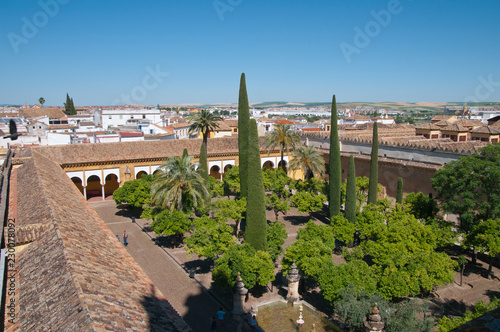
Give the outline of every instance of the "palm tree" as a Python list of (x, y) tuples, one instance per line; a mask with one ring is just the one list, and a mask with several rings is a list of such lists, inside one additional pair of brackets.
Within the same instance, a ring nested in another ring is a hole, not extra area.
[(189, 133), (193, 132), (198, 131), (202, 133), (203, 143), (205, 144), (205, 148), (208, 156), (208, 138), (210, 131), (213, 131), (220, 126), (216, 122), (222, 120), (222, 118), (209, 112), (208, 110), (201, 110), (201, 112), (194, 115), (189, 118), (192, 123), (189, 129)]
[(290, 162), (290, 170), (302, 170), (306, 179), (312, 179), (316, 173), (323, 175), (325, 171), (325, 162), (322, 154), (318, 151), (312, 146), (300, 146), (293, 150), (290, 154), (292, 158)]
[(206, 185), (206, 181), (198, 170), (195, 170), (195, 164), (191, 163), (193, 157), (185, 155), (180, 157), (169, 156), (160, 167), (163, 171), (153, 181), (151, 185), (151, 194), (153, 203), (164, 208), (169, 207), (172, 212), (175, 209), (184, 210), (204, 204), (204, 199), (210, 194)]
[(39, 103), (41, 104), (42, 108), (44, 103), (45, 103), (45, 99), (42, 97), (40, 97), (39, 99)]
[(270, 134), (266, 136), (264, 143), (264, 147), (268, 150), (268, 154), (277, 147), (280, 146), (281, 162), (281, 166), (284, 171), (285, 167), (283, 160), (284, 151), (293, 148), (301, 143), (301, 139), (299, 135), (294, 131), (292, 129), (291, 125), (287, 124), (276, 124), (273, 131)]

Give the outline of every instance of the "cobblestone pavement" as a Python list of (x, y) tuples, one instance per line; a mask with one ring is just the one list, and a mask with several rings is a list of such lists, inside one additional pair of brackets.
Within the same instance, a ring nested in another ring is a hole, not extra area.
[(128, 234), (128, 241), (127, 250), (165, 296), (180, 315), (189, 325), (194, 332), (209, 331), (211, 319), (222, 305), (227, 313), (225, 326), (217, 329), (217, 331), (237, 331), (237, 325), (230, 315), (231, 303), (220, 302), (197, 281), (189, 277), (188, 273), (164, 250), (155, 244), (151, 237), (141, 230), (137, 223), (132, 223), (131, 217), (123, 210), (118, 209), (114, 201), (101, 201), (91, 202), (91, 205), (113, 232), (118, 235), (123, 244), (122, 234), (125, 229)]

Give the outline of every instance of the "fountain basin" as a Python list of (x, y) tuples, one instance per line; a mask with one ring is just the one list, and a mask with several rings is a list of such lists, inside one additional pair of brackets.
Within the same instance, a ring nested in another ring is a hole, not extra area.
[[(315, 324), (315, 332), (329, 332), (333, 331), (338, 332), (343, 332), (344, 330), (334, 324), (327, 319), (323, 317), (312, 308), (307, 302), (299, 301), (293, 303), (288, 303), (284, 301), (280, 301), (258, 307), (258, 313), (257, 317), (259, 325), (265, 332), (281, 332), (304, 331), (313, 331), (313, 324)], [(297, 323), (299, 316), (299, 307), (302, 303), (303, 308), (302, 315), (304, 323), (300, 329)]]

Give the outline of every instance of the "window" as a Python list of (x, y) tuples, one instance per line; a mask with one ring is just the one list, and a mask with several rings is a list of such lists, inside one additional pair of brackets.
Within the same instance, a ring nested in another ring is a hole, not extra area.
[(132, 115), (131, 114), (130, 119), (134, 119), (134, 115)]
[(146, 115), (144, 113), (142, 116), (143, 119), (146, 119)]
[(112, 119), (112, 116), (110, 114), (108, 118), (111, 119)]
[(459, 141), (466, 141), (466, 136), (459, 136)]

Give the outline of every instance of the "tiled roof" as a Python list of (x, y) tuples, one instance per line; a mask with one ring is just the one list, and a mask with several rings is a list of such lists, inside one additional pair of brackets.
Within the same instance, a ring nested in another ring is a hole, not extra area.
[(417, 129), (434, 130), (439, 130), (442, 128), (434, 124), (430, 123), (426, 123), (421, 125), (420, 125), (415, 128)]
[(468, 132), (468, 129), (460, 125), (456, 124), (451, 124), (449, 125), (440, 129), (443, 131), (462, 132)]
[(483, 127), (476, 128), (471, 131), (471, 133), (480, 133), (497, 135), (500, 134), (500, 130), (487, 126), (481, 126)]
[(295, 122), (285, 119), (278, 121), (277, 124), (285, 124), (290, 125), (295, 123)]
[[(169, 140), (147, 141), (106, 143), (45, 146), (29, 148), (41, 153), (59, 164), (66, 164), (96, 162), (113, 161), (140, 159), (166, 159), (167, 155), (181, 156), (184, 148), (188, 150), (189, 155), (199, 156), (202, 139), (186, 139), (182, 140)], [(237, 136), (233, 137), (213, 138), (208, 140), (208, 154), (217, 154), (238, 153), (238, 143)], [(29, 152), (25, 151), (20, 152), (19, 157), (25, 157)], [(263, 145), (261, 141), (261, 149), (263, 152)]]
[(29, 119), (41, 117), (46, 116), (52, 119), (60, 119), (65, 117), (66, 116), (62, 110), (58, 108), (37, 108), (31, 107), (33, 108), (23, 108), (19, 109), (19, 113), (21, 117), (25, 117)]
[[(415, 136), (415, 127), (407, 126), (392, 126), (392, 129), (386, 128), (379, 129), (379, 144), (387, 146), (396, 147), (404, 149), (412, 149), (468, 155), (468, 154), (477, 153), (479, 149), (487, 144), (486, 142), (475, 141), (455, 142), (448, 138), (436, 139), (426, 139), (422, 136)], [(372, 140), (372, 131), (367, 129), (365, 130), (339, 130), (339, 139), (343, 142), (351, 142), (361, 144), (371, 144)], [(330, 132), (299, 132), (302, 136), (306, 136), (314, 138), (326, 139), (330, 136)]]
[(174, 128), (175, 129), (184, 128), (188, 128), (192, 125), (191, 124), (184, 122), (186, 123), (175, 123), (170, 125), (170, 127)]
[(453, 115), (436, 115), (435, 117), (431, 119), (431, 122), (447, 121), (451, 120), (453, 123), (455, 119), (456, 121), (456, 117)]
[(440, 121), (434, 122), (430, 122), (437, 126), (441, 127), (445, 127), (449, 125), (450, 125), (450, 123), (444, 120)]
[(474, 128), (484, 126), (484, 125), (485, 124), (478, 120), (459, 119), (457, 119), (459, 120), (455, 123), (464, 127), (470, 128)]
[[(7, 331), (21, 330), (26, 331), (58, 330), (73, 331), (128, 331), (143, 330), (190, 331), (188, 327), (140, 267), (117, 240), (114, 235), (85, 200), (78, 190), (57, 164), (38, 153), (34, 153), (32, 158), (11, 175), (17, 179), (17, 191), (10, 208), (17, 204), (17, 222), (21, 225), (43, 223), (48, 225), (48, 229), (38, 234), (38, 238), (16, 256), (16, 268), (18, 272), (17, 321), (15, 326), (7, 325)], [(25, 186), (24, 178), (30, 178), (30, 186)], [(150, 305), (151, 301), (155, 301), (155, 306)]]

